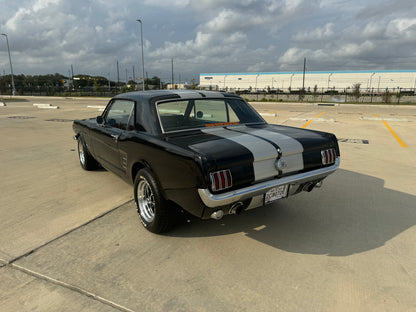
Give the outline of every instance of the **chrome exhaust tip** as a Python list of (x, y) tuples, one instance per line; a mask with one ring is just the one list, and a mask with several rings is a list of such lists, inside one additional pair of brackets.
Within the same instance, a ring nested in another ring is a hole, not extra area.
[(210, 217), (211, 218), (215, 220), (219, 220), (222, 219), (223, 215), (224, 217), (224, 212), (222, 210), (218, 210), (218, 211), (213, 212)]
[(323, 181), (320, 181), (316, 183), (314, 187), (316, 188), (320, 188), (323, 184)]
[(233, 214), (237, 215), (241, 213), (243, 210), (244, 206), (242, 202), (237, 202), (233, 204), (232, 204), (229, 211), (229, 214)]
[(317, 181), (319, 182), (309, 182), (304, 185), (302, 189), (304, 191), (310, 192), (315, 188), (319, 188), (321, 187), (323, 183), (322, 181)]

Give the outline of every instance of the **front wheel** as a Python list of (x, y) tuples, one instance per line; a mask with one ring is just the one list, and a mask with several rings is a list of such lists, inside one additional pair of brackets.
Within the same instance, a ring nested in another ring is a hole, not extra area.
[(78, 152), (80, 164), (83, 169), (89, 171), (97, 169), (99, 165), (98, 163), (91, 154), (90, 154), (82, 137), (79, 137), (77, 141), (78, 141)]
[(144, 227), (151, 232), (156, 233), (160, 233), (165, 232), (171, 229), (175, 223), (176, 219), (176, 212), (175, 207), (169, 207), (168, 203), (161, 194), (157, 183), (150, 170), (148, 169), (141, 169), (136, 176), (134, 186), (134, 194), (137, 210), (141, 221)]

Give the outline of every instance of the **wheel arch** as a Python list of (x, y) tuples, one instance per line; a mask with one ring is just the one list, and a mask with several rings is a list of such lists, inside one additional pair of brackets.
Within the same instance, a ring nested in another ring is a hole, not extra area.
[(139, 160), (141, 161), (136, 161), (133, 165), (131, 171), (131, 180), (133, 184), (134, 184), (136, 176), (141, 169), (148, 169), (154, 178), (162, 196), (166, 199), (164, 200), (169, 200), (162, 183), (159, 176), (156, 173), (148, 162), (144, 160)]
[[(131, 170), (131, 181), (134, 185), (135, 178), (138, 172), (142, 169), (146, 168), (150, 170), (154, 176), (155, 176), (154, 172), (151, 167), (146, 161), (142, 160), (143, 161), (137, 161), (132, 165)], [(159, 178), (155, 177), (157, 181), (159, 180), (157, 179)]]

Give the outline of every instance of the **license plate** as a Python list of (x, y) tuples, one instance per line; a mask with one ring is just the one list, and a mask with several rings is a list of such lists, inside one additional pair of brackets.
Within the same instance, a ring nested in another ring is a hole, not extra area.
[(283, 198), (287, 197), (289, 185), (283, 185), (271, 189), (268, 191), (266, 193), (264, 197), (264, 203), (265, 205), (280, 199)]

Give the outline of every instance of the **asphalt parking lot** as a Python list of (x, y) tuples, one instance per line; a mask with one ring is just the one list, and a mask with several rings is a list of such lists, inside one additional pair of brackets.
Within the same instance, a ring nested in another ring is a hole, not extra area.
[(412, 311), (416, 310), (416, 137), (416, 106), (284, 104), (251, 103), (269, 122), (335, 133), (339, 140), (341, 155), (341, 168), (325, 180), (322, 187), (237, 216), (228, 216), (219, 221), (189, 220), (165, 235), (150, 234), (140, 224), (133, 201), (132, 187), (104, 169), (86, 173), (79, 165), (72, 129), (72, 120), (97, 116), (109, 99), (49, 98), (26, 97), (0, 107), (0, 311)]

